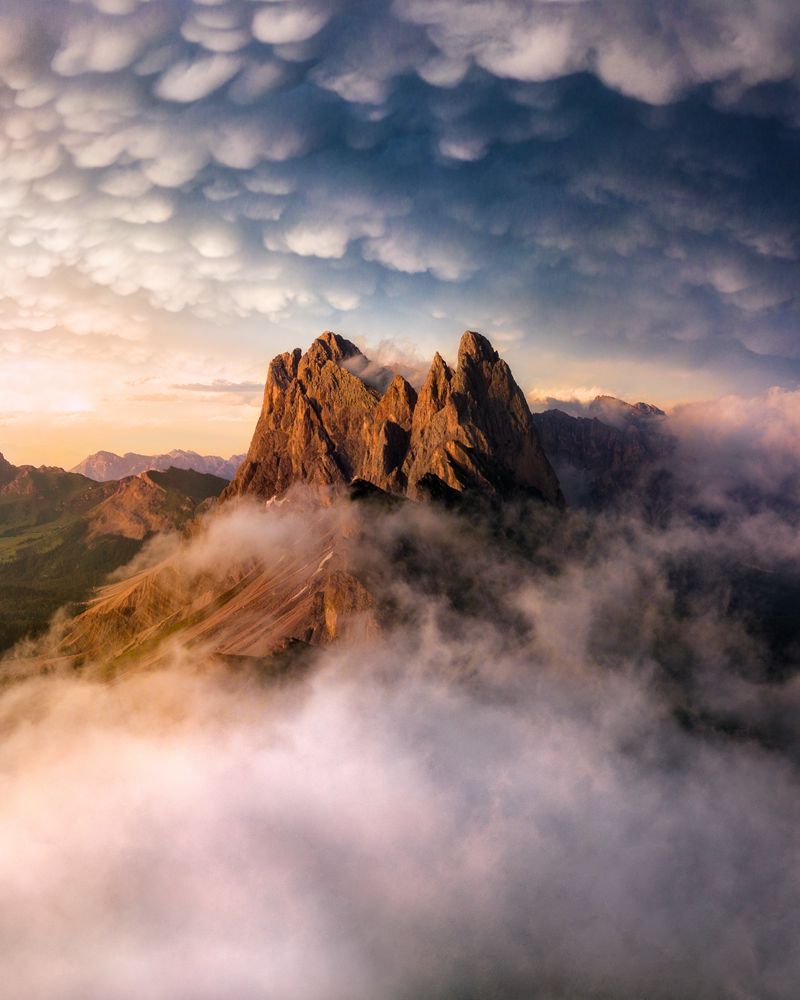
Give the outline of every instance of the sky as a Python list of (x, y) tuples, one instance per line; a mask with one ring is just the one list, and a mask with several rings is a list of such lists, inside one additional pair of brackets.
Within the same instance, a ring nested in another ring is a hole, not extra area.
[(331, 328), (384, 355), (451, 356), (465, 327), (489, 335), (530, 397), (585, 398), (599, 391), (664, 404), (796, 389), (800, 380), (800, 6), (791, 0), (189, 0), (0, 0), (0, 450), (13, 462), (70, 466), (94, 450), (157, 452), (179, 447), (226, 455), (245, 450), (256, 419), (268, 359)]

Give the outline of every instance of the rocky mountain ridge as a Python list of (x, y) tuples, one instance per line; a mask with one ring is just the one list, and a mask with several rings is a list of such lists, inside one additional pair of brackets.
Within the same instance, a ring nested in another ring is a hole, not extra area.
[(22, 636), (43, 630), (53, 612), (62, 605), (83, 600), (110, 572), (131, 559), (145, 539), (157, 533), (182, 529), (212, 497), (218, 496), (227, 480), (186, 470), (157, 471), (101, 484), (81, 475), (52, 467), (14, 466), (0, 458), (0, 650)]
[(674, 448), (674, 440), (656, 417), (664, 417), (663, 412), (647, 404), (629, 404), (611, 397), (597, 397), (605, 401), (603, 413), (611, 409), (619, 418), (614, 424), (595, 417), (572, 415), (559, 409), (550, 409), (532, 416), (545, 452), (556, 470), (568, 503), (574, 506), (602, 507), (640, 493), (647, 488), (648, 479), (660, 465), (666, 463)]
[[(239, 557), (227, 552), (219, 573), (215, 564), (199, 569), (182, 547), (141, 573), (102, 589), (81, 615), (68, 624), (59, 649), (77, 664), (85, 655), (118, 665), (153, 660), (165, 638), (180, 635), (182, 642), (202, 644), (224, 658), (268, 660), (277, 652), (328, 643), (355, 628), (368, 631), (380, 627), (375, 582), (360, 573), (355, 538), (370, 538), (361, 504), (337, 506), (325, 522), (326, 501), (336, 492), (355, 497), (387, 494), (415, 500), (476, 494), (493, 500), (524, 496), (555, 518), (565, 500), (547, 451), (571, 487), (574, 469), (593, 475), (610, 492), (636, 479), (636, 470), (651, 458), (635, 427), (655, 408), (634, 407), (624, 429), (554, 411), (533, 416), (509, 369), (486, 338), (469, 331), (462, 336), (454, 367), (436, 354), (419, 392), (400, 374), (390, 379), (382, 392), (359, 376), (370, 364), (354, 344), (327, 331), (304, 353), (298, 349), (278, 356), (269, 365), (262, 411), (248, 452), (234, 480), (222, 492), (221, 516), (262, 509), (262, 504), (299, 486), (306, 487), (287, 507), (308, 509), (281, 542), (277, 556), (264, 560), (247, 544)], [(158, 492), (160, 472), (148, 472), (112, 485), (92, 484), (106, 493), (92, 515), (96, 534), (115, 532), (137, 540), (163, 528), (161, 517), (189, 520), (199, 498), (176, 500), (167, 511)], [(213, 535), (214, 517), (196, 525), (191, 546)], [(613, 400), (615, 411), (627, 413), (628, 404)]]
[(586, 407), (584, 413), (577, 415), (596, 419), (616, 427), (623, 427), (633, 424), (641, 425), (645, 422), (650, 422), (666, 416), (665, 411), (650, 403), (642, 402), (630, 403), (617, 397), (606, 394), (602, 394), (595, 397)]
[(361, 480), (387, 492), (416, 499), (441, 491), (474, 491), (496, 498), (522, 493), (556, 505), (564, 504), (558, 480), (542, 448), (525, 398), (507, 366), (484, 336), (467, 330), (461, 338), (456, 367), (452, 369), (437, 352), (419, 393), (399, 374), (382, 395), (346, 367), (343, 362), (363, 356), (354, 344), (328, 330), (303, 354), (299, 349), (277, 356), (269, 366), (262, 410), (247, 456), (223, 498), (252, 495), (267, 499), (281, 494), (297, 482), (328, 489)]
[(556, 477), (542, 449), (527, 403), (506, 365), (485, 338), (469, 331), (462, 336), (454, 368), (437, 353), (419, 393), (403, 376), (395, 376), (382, 394), (343, 364), (363, 357), (356, 346), (327, 331), (303, 354), (300, 349), (277, 356), (269, 366), (263, 407), (248, 454), (233, 482), (224, 490), (220, 512), (200, 525), (190, 544), (202, 553), (220, 519), (257, 516), (262, 503), (303, 485), (286, 508), (295, 519), (275, 554), (263, 560), (255, 543), (237, 557), (227, 551), (220, 574), (215, 561), (200, 570), (182, 547), (136, 577), (107, 586), (65, 632), (60, 649), (64, 655), (79, 659), (88, 652), (116, 665), (157, 657), (162, 639), (180, 635), (182, 642), (200, 643), (224, 658), (269, 658), (277, 652), (328, 643), (344, 634), (378, 628), (377, 596), (358, 566), (359, 537), (370, 539), (367, 510), (360, 504), (326, 507), (332, 493), (383, 493), (416, 500), (467, 493), (493, 498), (525, 497), (555, 514), (564, 501)]
[(0, 487), (1, 487), (12, 481), (15, 477), (17, 472), (17, 468), (7, 461), (4, 456), (0, 452)]
[(85, 458), (69, 471), (82, 475), (99, 482), (118, 480), (152, 470), (165, 471), (171, 468), (183, 469), (216, 476), (230, 481), (235, 475), (245, 455), (234, 455), (227, 459), (216, 455), (202, 455), (190, 450), (174, 449), (167, 453), (156, 455), (146, 455), (129, 452), (121, 456), (111, 451), (99, 451)]

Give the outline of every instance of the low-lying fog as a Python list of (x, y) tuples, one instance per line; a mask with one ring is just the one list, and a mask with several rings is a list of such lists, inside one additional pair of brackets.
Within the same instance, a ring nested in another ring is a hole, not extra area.
[[(353, 558), (395, 610), (394, 624), (369, 642), (320, 650), (314, 671), (295, 682), (277, 685), (219, 665), (204, 650), (172, 644), (164, 667), (103, 683), (58, 674), (7, 685), (0, 697), (0, 966), (4, 994), (14, 998), (369, 1000), (380, 998), (796, 999), (800, 977), (800, 809), (796, 651), (774, 606), (800, 577), (800, 540), (794, 515), (732, 504), (709, 522), (677, 517), (654, 526), (636, 515), (551, 515), (506, 510), (504, 529), (422, 505), (365, 514)], [(228, 511), (184, 553), (188, 565), (275, 554), (307, 524), (288, 506)]]

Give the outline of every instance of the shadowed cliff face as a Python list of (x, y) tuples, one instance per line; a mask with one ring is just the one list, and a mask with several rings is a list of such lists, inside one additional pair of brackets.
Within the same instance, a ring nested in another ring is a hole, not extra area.
[(12, 481), (16, 475), (18, 470), (6, 460), (4, 456), (0, 453), (0, 486), (3, 486)]
[(575, 416), (556, 408), (532, 416), (544, 450), (558, 472), (559, 479), (569, 504), (599, 508), (626, 499), (640, 502), (653, 490), (665, 500), (666, 485), (659, 473), (675, 449), (675, 440), (659, 421), (662, 411), (643, 403), (633, 405), (606, 397), (598, 397), (587, 411), (592, 413), (599, 409), (598, 403), (604, 404), (603, 415), (609, 414), (609, 422), (594, 416)]
[(344, 365), (362, 354), (352, 343), (327, 331), (303, 354), (298, 350), (275, 357), (269, 368), (262, 412), (246, 459), (224, 496), (255, 495), (270, 499), (297, 482), (326, 487), (346, 484), (360, 478), (388, 492), (417, 498), (443, 487), (456, 491), (475, 490), (495, 498), (525, 493), (560, 506), (563, 500), (556, 475), (542, 449), (527, 403), (508, 367), (484, 337), (468, 331), (462, 337), (454, 370), (437, 353), (419, 395), (402, 376), (396, 376), (382, 396)]

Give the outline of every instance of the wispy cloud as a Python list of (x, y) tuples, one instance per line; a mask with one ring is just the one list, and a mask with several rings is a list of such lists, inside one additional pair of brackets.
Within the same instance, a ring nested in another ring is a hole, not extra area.
[(172, 388), (188, 391), (206, 393), (233, 393), (237, 394), (248, 393), (257, 393), (263, 391), (263, 384), (255, 382), (241, 382), (237, 383), (221, 379), (216, 379), (210, 383), (195, 383), (175, 384)]

